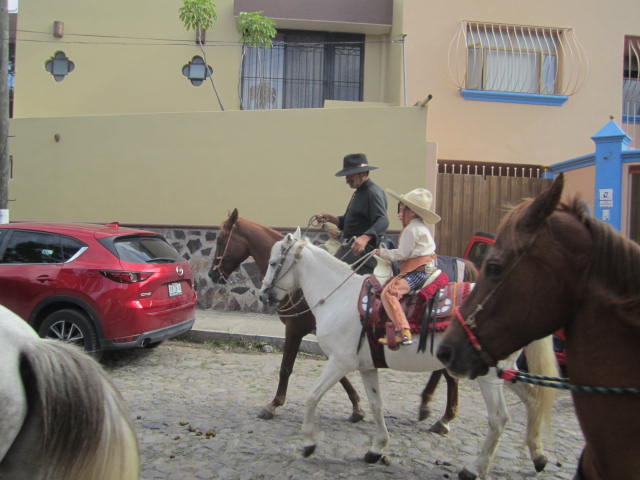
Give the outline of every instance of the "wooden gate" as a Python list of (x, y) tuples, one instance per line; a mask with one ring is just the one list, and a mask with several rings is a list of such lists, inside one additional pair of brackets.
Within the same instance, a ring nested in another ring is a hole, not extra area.
[(524, 199), (534, 197), (550, 185), (553, 180), (534, 177), (512, 176), (500, 176), (448, 173), (439, 173), (437, 178), (436, 211), (443, 219), (436, 225), (435, 236), (438, 253), (443, 255), (462, 256), (468, 240), (476, 232), (494, 233), (504, 213)]

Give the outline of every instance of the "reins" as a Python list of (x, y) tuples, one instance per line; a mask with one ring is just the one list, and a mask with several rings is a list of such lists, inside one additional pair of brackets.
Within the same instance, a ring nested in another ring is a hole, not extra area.
[(514, 383), (518, 381), (521, 382), (546, 387), (587, 393), (610, 394), (640, 394), (640, 389), (632, 387), (606, 387), (577, 385), (571, 384), (569, 378), (561, 377), (551, 377), (533, 374), (514, 369), (498, 369), (497, 374), (499, 378)]
[[(303, 301), (304, 297), (303, 296), (296, 302), (290, 306), (286, 306), (286, 310), (282, 310), (278, 309), (278, 313), (281, 318), (289, 318), (301, 315), (311, 311), (315, 308), (323, 304), (347, 282), (353, 275), (357, 274), (359, 269), (365, 264), (368, 259), (374, 255), (373, 250), (359, 258), (353, 265), (357, 267), (323, 298), (318, 301), (315, 305), (306, 309), (301, 312), (297, 312), (293, 314), (285, 314), (280, 312), (290, 311)], [(273, 276), (274, 279), (268, 287), (269, 288), (278, 288), (282, 290), (282, 288), (276, 285), (280, 271), (283, 267), (286, 256), (295, 243), (288, 247), (282, 256), (282, 260)], [(284, 274), (279, 277), (281, 277), (288, 273), (297, 261), (299, 253), (306, 244), (306, 241), (301, 240), (297, 242), (302, 242), (295, 259)], [(288, 293), (289, 301), (293, 302), (291, 294)]]

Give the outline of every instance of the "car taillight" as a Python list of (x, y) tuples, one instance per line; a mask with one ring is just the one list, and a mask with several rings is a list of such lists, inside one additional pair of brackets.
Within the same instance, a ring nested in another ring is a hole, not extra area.
[(124, 271), (102, 270), (101, 273), (102, 275), (111, 280), (120, 283), (137, 283), (146, 280), (152, 276), (154, 272), (146, 272)]

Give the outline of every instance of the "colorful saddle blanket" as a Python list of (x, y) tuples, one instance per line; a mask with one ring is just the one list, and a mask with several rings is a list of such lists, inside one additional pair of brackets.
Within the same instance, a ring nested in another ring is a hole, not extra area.
[[(453, 317), (455, 307), (462, 303), (475, 284), (467, 282), (449, 282), (446, 273), (441, 273), (438, 277), (420, 290), (406, 295), (402, 298), (401, 303), (412, 332), (419, 336), (419, 342), (418, 351), (424, 351), (429, 334), (444, 330), (448, 325)], [(378, 338), (386, 335), (386, 325), (390, 320), (383, 308), (380, 296), (383, 287), (378, 281), (375, 276), (371, 275), (365, 279), (358, 300), (358, 308), (363, 328), (363, 338), (366, 333), (373, 355), (376, 368), (386, 368), (383, 346), (378, 342)]]

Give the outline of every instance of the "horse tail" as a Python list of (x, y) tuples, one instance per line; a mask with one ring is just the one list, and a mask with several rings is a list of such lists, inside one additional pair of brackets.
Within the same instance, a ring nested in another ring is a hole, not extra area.
[(464, 267), (465, 265), (463, 281), (466, 282), (476, 282), (479, 276), (479, 272), (475, 265), (472, 261), (468, 259), (464, 259)]
[[(530, 343), (524, 350), (529, 372), (540, 375), (552, 377), (557, 377), (559, 373), (557, 363), (553, 349), (552, 336), (548, 336)], [(552, 408), (556, 398), (556, 389), (536, 385), (532, 385), (532, 389), (534, 397), (534, 408), (530, 410), (528, 435), (530, 435), (537, 430), (539, 432), (545, 431), (549, 432), (551, 427)]]
[(126, 480), (139, 478), (139, 457), (138, 442), (121, 395), (99, 364), (75, 346), (59, 341), (38, 339), (24, 346), (21, 353), (21, 372), (29, 400), (30, 409), (39, 410), (41, 417), (41, 457), (46, 459), (45, 478), (108, 480)]

